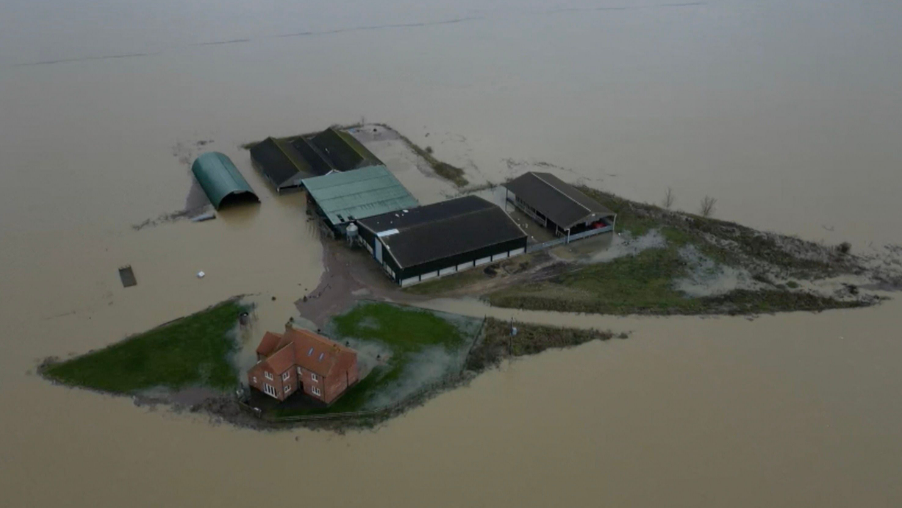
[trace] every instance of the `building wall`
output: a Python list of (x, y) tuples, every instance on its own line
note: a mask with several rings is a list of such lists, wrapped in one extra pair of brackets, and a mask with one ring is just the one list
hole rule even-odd
[[(250, 387), (272, 396), (271, 394), (266, 392), (264, 385), (265, 384), (275, 387), (275, 398), (281, 401), (295, 392), (297, 388), (297, 376), (292, 367), (282, 373), (276, 373), (268, 370), (265, 364), (259, 363), (248, 371), (248, 384)], [(271, 372), (273, 379), (271, 380), (266, 378), (265, 372)], [(287, 373), (287, 379), (283, 381), (282, 376)]]
[[(299, 380), (302, 385), (304, 393), (313, 398), (325, 401), (325, 378), (313, 372), (301, 367), (295, 367), (294, 370), (296, 374), (301, 372)], [(316, 388), (321, 392), (318, 394), (314, 392), (314, 388)]]
[[(479, 259), (526, 248), (528, 238), (524, 237), (486, 247), (472, 251), (406, 268), (400, 269), (394, 259), (390, 256), (384, 256), (385, 261), (395, 273), (394, 279), (398, 284), (402, 280), (431, 273), (475, 261)], [(452, 273), (457, 271), (453, 269)]]
[(324, 393), (326, 403), (331, 403), (343, 394), (347, 389), (358, 381), (358, 374), (356, 361), (346, 370), (338, 373), (328, 378), (325, 382), (326, 389)]

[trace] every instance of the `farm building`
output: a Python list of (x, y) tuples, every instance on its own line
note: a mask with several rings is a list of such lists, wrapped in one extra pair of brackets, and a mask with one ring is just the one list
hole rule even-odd
[(217, 209), (230, 204), (245, 202), (259, 202), (258, 198), (249, 185), (229, 158), (224, 154), (217, 152), (207, 152), (199, 156), (192, 165), (192, 172), (212, 204)]
[(303, 392), (308, 396), (330, 404), (358, 381), (357, 352), (324, 337), (308, 331), (286, 326), (286, 331), (282, 334), (267, 332), (256, 349), (257, 362), (247, 373), (249, 386), (281, 401), (297, 392)]
[(315, 172), (291, 146), (283, 140), (279, 140), (272, 138), (268, 138), (251, 147), (250, 152), (252, 163), (263, 175), (278, 192), (299, 188), (301, 180), (319, 174)]
[(438, 277), (451, 274), (524, 253), (527, 243), (527, 236), (505, 212), (495, 205), (475, 196), (466, 196), (426, 206), (379, 215), (357, 221), (361, 241), (389, 276), (401, 286), (407, 286)]
[(417, 201), (385, 166), (376, 165), (345, 172), (334, 172), (326, 175), (303, 180), (303, 185), (307, 190), (308, 200), (317, 215), (333, 234), (343, 235), (348, 224), (352, 221), (386, 213), (415, 208), (420, 205)]
[(616, 214), (574, 187), (564, 182), (552, 174), (539, 172), (528, 172), (505, 184), (506, 191), (506, 199), (538, 223), (554, 231), (556, 236), (565, 237), (569, 241), (611, 231), (613, 230)]
[(279, 192), (301, 187), (301, 180), (324, 175), (334, 171), (347, 171), (375, 165), (382, 165), (381, 161), (349, 133), (335, 128), (330, 128), (319, 133), (280, 139), (268, 138), (250, 148), (252, 162)]

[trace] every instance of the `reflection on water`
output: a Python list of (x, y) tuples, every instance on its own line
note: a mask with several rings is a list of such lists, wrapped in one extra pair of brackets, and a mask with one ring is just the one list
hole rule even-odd
[[(657, 202), (673, 186), (679, 208), (693, 211), (704, 194), (714, 195), (722, 218), (834, 243), (849, 239), (860, 253), (874, 245), (902, 242), (897, 195), (900, 181), (902, 9), (893, 2), (707, 2), (674, 8), (629, 2), (570, 0), (553, 7), (537, 0), (416, 4), (386, 1), (337, 5), (320, 3), (172, 2), (106, 5), (106, 0), (37, 3), (11, 0), (0, 6), (0, 316), (5, 332), (0, 340), (0, 504), (15, 506), (113, 506), (248, 505), (265, 494), (275, 501), (350, 506), (713, 505), (896, 506), (902, 499), (895, 472), (902, 468), (902, 446), (897, 301), (873, 309), (744, 319), (644, 319), (559, 315), (487, 309), (476, 302), (432, 302), (447, 311), (632, 331), (630, 340), (596, 343), (510, 363), (374, 431), (337, 435), (304, 431), (260, 433), (209, 424), (205, 417), (134, 408), (130, 400), (52, 386), (33, 373), (42, 357), (80, 354), (240, 293), (257, 303), (257, 320), (245, 341), (251, 345), (264, 330), (279, 330), (295, 311), (291, 301), (315, 288), (322, 271), (322, 248), (306, 216), (304, 194), (276, 195), (252, 167), (243, 142), (360, 120), (386, 122), (445, 160), (469, 170), (474, 182), (500, 181), (531, 164), (644, 201)], [(192, 183), (187, 164), (202, 148), (228, 154), (262, 200), (260, 205), (223, 210), (213, 222), (176, 221), (134, 231), (131, 226), (182, 208)], [(432, 185), (400, 152), (386, 155), (410, 173), (414, 188), (432, 200), (451, 190)], [(139, 285), (122, 289), (116, 269), (132, 265)], [(93, 60), (84, 57), (134, 53), (151, 56)], [(31, 67), (15, 64), (70, 59), (79, 61)], [(316, 33), (275, 39), (268, 34)], [(246, 40), (199, 47), (201, 42)]]

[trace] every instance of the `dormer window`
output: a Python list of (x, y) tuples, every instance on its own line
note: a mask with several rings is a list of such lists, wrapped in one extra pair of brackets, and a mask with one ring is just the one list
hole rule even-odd
[(324, 358), (324, 353), (320, 353), (319, 358), (318, 356), (318, 361), (320, 361), (321, 362)]
[(313, 347), (309, 347), (311, 348), (308, 351), (308, 356), (312, 356), (314, 352), (314, 348)]

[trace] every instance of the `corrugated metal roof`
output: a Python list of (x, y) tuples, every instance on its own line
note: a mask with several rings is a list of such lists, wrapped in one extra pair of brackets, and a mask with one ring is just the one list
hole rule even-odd
[(301, 176), (311, 176), (316, 174), (309, 167), (300, 157), (292, 157), (296, 154), (291, 153), (294, 149), (279, 140), (270, 137), (254, 145), (250, 150), (251, 157), (270, 182), (278, 189), (287, 186), (295, 185), (295, 181), (302, 170), (307, 172)]
[(383, 164), (380, 160), (349, 133), (331, 127), (313, 136), (309, 141), (318, 148), (321, 153), (328, 157), (333, 167), (341, 171), (347, 171), (368, 166)]
[[(471, 195), (420, 207), (405, 213), (390, 213), (360, 221), (359, 225), (377, 234), (400, 267), (407, 268), (428, 262), (450, 257), (517, 239), (523, 240), (525, 246), (526, 235), (501, 208), (481, 198)], [(389, 231), (393, 234), (381, 234)]]
[(614, 216), (613, 212), (575, 188), (549, 173), (539, 172), (528, 172), (503, 185), (519, 198), (544, 215), (557, 225), (566, 229), (585, 221)]
[(226, 197), (234, 195), (250, 194), (256, 201), (260, 201), (247, 182), (229, 158), (220, 152), (207, 152), (199, 156), (192, 165), (192, 172), (215, 208), (219, 209)]
[(385, 213), (417, 207), (419, 203), (383, 165), (366, 167), (346, 172), (338, 172), (303, 180), (303, 184), (307, 191), (327, 216), (329, 221), (334, 225)]

